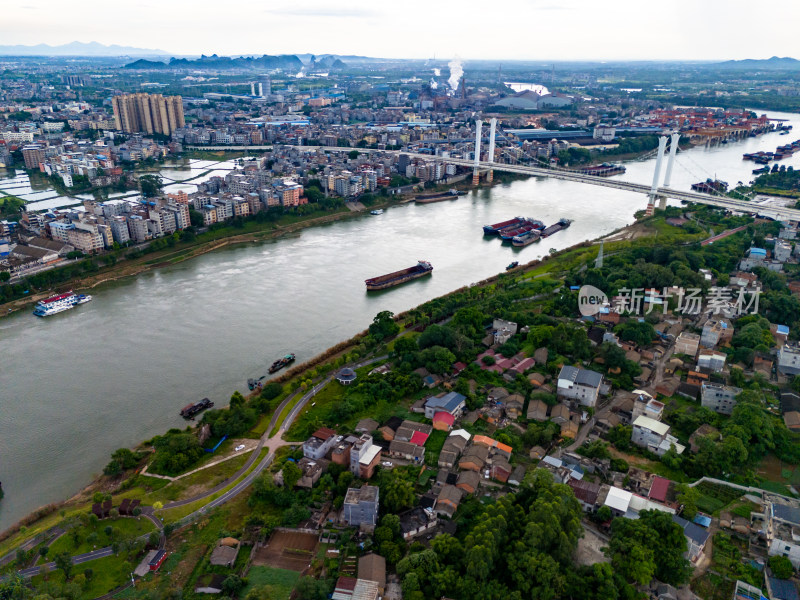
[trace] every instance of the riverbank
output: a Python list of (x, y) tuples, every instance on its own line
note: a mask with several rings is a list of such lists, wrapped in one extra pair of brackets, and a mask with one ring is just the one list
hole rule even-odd
[[(284, 386), (288, 395), (292, 390), (300, 387), (304, 381), (313, 380), (324, 370), (328, 371), (358, 355), (363, 356), (363, 344), (367, 331), (362, 331), (318, 354), (279, 376), (276, 380)], [(550, 255), (528, 262), (509, 274), (501, 271), (470, 286), (484, 287), (494, 285), (509, 278), (525, 278), (557, 271), (561, 260), (569, 262), (576, 256), (594, 252), (595, 241), (584, 241), (570, 247), (555, 255)], [(109, 486), (109, 478), (99, 477), (68, 500), (49, 506), (47, 510), (34, 516), (23, 519), (20, 524), (25, 523), (30, 532), (41, 528), (34, 524), (43, 516), (56, 514), (61, 510), (72, 511), (85, 504), (94, 491), (114, 492), (118, 490), (119, 484)], [(397, 315), (398, 320), (410, 328), (417, 325), (416, 309), (412, 308)], [(433, 298), (430, 302), (443, 302), (463, 292), (466, 288), (460, 287), (440, 296)], [(0, 539), (8, 539), (19, 526), (11, 526)], [(232, 243), (232, 237), (224, 240), (219, 240), (218, 248)], [(644, 226), (637, 224), (633, 226), (640, 236)], [(379, 347), (372, 352), (384, 353), (384, 350)], [(263, 425), (257, 424), (252, 431), (257, 431)], [(657, 234), (657, 229), (652, 229), (651, 234)], [(260, 420), (269, 419), (269, 413)], [(284, 234), (288, 231), (282, 231), (275, 234)], [(609, 244), (605, 251), (610, 252)], [(209, 247), (206, 251), (216, 249)], [(621, 231), (630, 229), (625, 227)]]
[[(235, 228), (227, 227), (220, 231), (204, 233), (197, 237), (215, 234), (212, 240), (178, 243), (172, 248), (161, 250), (133, 259), (126, 258), (124, 253), (119, 253), (114, 265), (100, 267), (98, 272), (64, 281), (46, 290), (4, 303), (0, 303), (0, 318), (8, 316), (56, 293), (58, 289), (90, 290), (105, 283), (120, 281), (162, 267), (180, 263), (216, 250), (237, 245), (278, 239), (312, 227), (328, 224), (341, 220), (356, 218), (364, 215), (364, 211), (354, 211), (344, 208), (323, 216), (298, 217), (288, 212), (283, 218), (291, 222), (285, 225), (247, 221), (245, 226), (253, 227), (253, 231), (246, 233), (237, 233)], [(451, 188), (463, 191), (484, 189), (530, 178), (525, 175), (497, 172), (492, 183), (482, 180), (477, 187), (473, 186), (470, 179), (447, 185), (440, 185), (429, 188), (425, 192), (445, 191)], [(411, 202), (418, 192), (386, 196), (376, 196), (379, 201), (368, 206), (370, 210), (385, 209)], [(108, 254), (98, 256), (100, 260)]]

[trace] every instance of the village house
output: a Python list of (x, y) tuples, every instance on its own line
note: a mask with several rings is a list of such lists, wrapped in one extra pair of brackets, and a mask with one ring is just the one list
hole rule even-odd
[(601, 374), (594, 371), (568, 366), (563, 366), (559, 374), (557, 388), (560, 397), (576, 400), (583, 406), (594, 407), (598, 399), (603, 378)]
[(645, 448), (654, 453), (660, 456), (669, 451), (670, 447), (674, 446), (677, 453), (680, 454), (684, 451), (685, 447), (678, 443), (677, 438), (668, 434), (670, 428), (667, 424), (656, 421), (648, 417), (640, 416), (633, 423), (633, 427), (631, 441), (635, 444)]
[(677, 338), (675, 342), (675, 354), (683, 354), (694, 357), (697, 353), (700, 342), (700, 335), (683, 331)]

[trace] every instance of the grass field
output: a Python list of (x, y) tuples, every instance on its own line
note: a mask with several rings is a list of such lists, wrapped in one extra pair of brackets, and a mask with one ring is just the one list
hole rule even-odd
[(255, 566), (248, 572), (248, 587), (241, 593), (241, 597), (246, 597), (248, 592), (254, 588), (266, 585), (270, 586), (271, 590), (269, 597), (272, 600), (289, 600), (291, 593), (300, 577), (300, 573), (293, 571), (265, 566)]
[[(77, 545), (71, 530), (57, 539), (50, 547), (49, 556), (66, 552), (72, 555), (84, 553), (110, 545), (114, 541), (119, 541), (134, 538), (155, 531), (155, 526), (151, 521), (143, 517), (134, 518), (128, 517), (122, 517), (115, 519), (105, 519), (98, 522), (94, 527), (90, 525), (77, 527), (80, 535), (77, 539)], [(110, 526), (119, 532), (116, 534), (108, 535), (104, 530)], [(96, 541), (87, 540), (88, 535), (96, 533)]]

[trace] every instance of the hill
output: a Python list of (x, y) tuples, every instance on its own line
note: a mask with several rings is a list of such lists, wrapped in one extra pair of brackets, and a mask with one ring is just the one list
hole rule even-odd
[(278, 56), (264, 55), (260, 57), (243, 57), (233, 58), (214, 54), (210, 56), (202, 55), (199, 59), (171, 58), (168, 63), (141, 59), (125, 65), (124, 68), (131, 69), (204, 69), (281, 69), (287, 71), (298, 71), (303, 68), (303, 64), (296, 55), (282, 55)]
[(29, 45), (0, 45), (0, 55), (9, 56), (107, 56), (111, 57), (118, 56), (151, 56), (168, 55), (165, 51), (154, 49), (146, 49), (116, 45), (105, 45), (94, 41), (86, 43), (77, 41), (66, 44), (53, 46), (47, 44)]
[(772, 70), (796, 70), (800, 69), (800, 60), (789, 57), (780, 57), (774, 56), (768, 59), (750, 59), (726, 61), (712, 65), (719, 68), (732, 69), (749, 69)]

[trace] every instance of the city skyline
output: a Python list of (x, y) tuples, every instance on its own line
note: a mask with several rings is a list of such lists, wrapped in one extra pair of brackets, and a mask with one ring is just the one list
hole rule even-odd
[[(718, 60), (791, 56), (797, 52), (789, 30), (777, 28), (748, 29), (746, 36), (740, 33), (742, 20), (753, 5), (737, 0), (723, 4), (715, 1), (699, 4), (684, 0), (673, 0), (660, 6), (658, 13), (643, 13), (641, 3), (625, 0), (602, 6), (588, 0), (568, 0), (557, 3), (547, 0), (509, 0), (492, 16), (482, 4), (446, 2), (432, 4), (411, 0), (402, 5), (357, 1), (343, 2), (334, 7), (318, 2), (271, 2), (268, 6), (244, 3), (239, 11), (224, 11), (208, 0), (190, 3), (181, 0), (158, 6), (160, 17), (153, 21), (153, 4), (120, 5), (108, 12), (106, 5), (94, 0), (83, 3), (80, 12), (53, 0), (32, 0), (17, 8), (0, 23), (0, 36), (7, 45), (65, 44), (77, 40), (156, 49), (175, 55), (224, 54), (292, 54), (301, 53), (355, 55), (386, 58), (449, 58), (503, 60)], [(771, 4), (771, 13), (788, 23), (800, 17), (800, 6), (786, 0)]]

